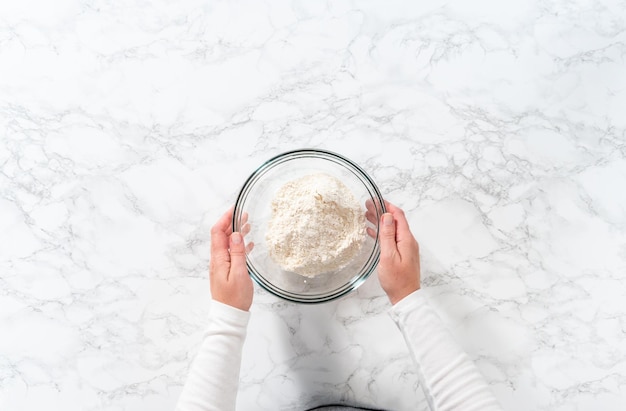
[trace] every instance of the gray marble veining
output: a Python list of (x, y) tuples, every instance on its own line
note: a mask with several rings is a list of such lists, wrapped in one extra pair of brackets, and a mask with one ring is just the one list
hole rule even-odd
[[(26, 1), (0, 3), (0, 410), (172, 410), (208, 319), (208, 290), (209, 227), (232, 202), (246, 176), (269, 157), (292, 148), (317, 147), (340, 152), (362, 165), (376, 180), (386, 198), (405, 209), (423, 253), (423, 285), (443, 319), (480, 368), (506, 410), (622, 410), (626, 396), (626, 2), (617, 0), (428, 2), (200, 1)], [(303, 306), (283, 302), (257, 289), (242, 368), (239, 404), (240, 410), (296, 410), (328, 403), (343, 403), (399, 410), (426, 410), (414, 367), (399, 333), (387, 315), (388, 303), (374, 275), (355, 293), (327, 305)]]

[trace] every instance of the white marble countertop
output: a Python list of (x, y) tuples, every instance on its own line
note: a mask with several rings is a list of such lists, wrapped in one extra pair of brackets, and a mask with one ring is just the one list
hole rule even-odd
[[(269, 157), (292, 148), (315, 147), (336, 151), (360, 163), (375, 178), (386, 198), (404, 208), (423, 250), (423, 285), (440, 315), (477, 364), (506, 410), (622, 410), (626, 401), (626, 8), (624, 1), (498, 1), (460, 2), (172, 1), (36, 1), (0, 2), (0, 410), (172, 410), (208, 319), (209, 293), (207, 275), (210, 226), (233, 201), (246, 176)], [(387, 315), (388, 303), (374, 275), (357, 292), (332, 303), (307, 307), (281, 301), (257, 288), (243, 360), (239, 402), (240, 410), (299, 410), (327, 402), (350, 403), (395, 410), (425, 410), (415, 370), (398, 330)]]

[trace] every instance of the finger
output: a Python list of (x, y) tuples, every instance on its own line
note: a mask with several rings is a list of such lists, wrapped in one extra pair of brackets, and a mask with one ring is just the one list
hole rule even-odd
[(227, 263), (231, 260), (228, 253), (229, 241), (227, 232), (229, 230), (232, 212), (232, 208), (224, 214), (222, 216), (211, 229), (211, 260), (215, 262), (216, 266), (220, 264)]
[(249, 254), (254, 248), (254, 242), (250, 242), (246, 245), (245, 249), (247, 254)]
[(242, 228), (241, 233), (244, 237), (249, 233), (251, 228), (249, 223), (248, 225), (247, 222)]
[(383, 211), (382, 209), (382, 205), (378, 201), (374, 202), (371, 198), (367, 200), (366, 200), (365, 204), (367, 212), (368, 213), (374, 216), (377, 221), (379, 217)]
[(376, 231), (369, 227), (367, 227), (366, 231), (369, 236), (374, 239), (376, 238)]
[(230, 257), (231, 265), (230, 263), (229, 282), (235, 279), (230, 276), (236, 276), (247, 275), (246, 259), (245, 252), (245, 246), (243, 236), (239, 232), (234, 232), (230, 237)]
[(409, 223), (403, 210), (396, 206), (390, 203), (386, 204), (386, 205), (393, 215), (396, 223), (396, 246), (401, 259), (406, 255), (412, 255), (414, 247), (416, 247), (417, 242), (410, 229)]
[(404, 211), (400, 208), (389, 202), (385, 200), (385, 204), (387, 211), (391, 213), (396, 221), (397, 227), (396, 239), (398, 242), (411, 240), (413, 237), (407, 220)]
[[(372, 199), (368, 199), (365, 203), (366, 207), (366, 212), (365, 216), (367, 221), (374, 225), (378, 225), (378, 221), (383, 211), (379, 203), (375, 203)], [(378, 208), (375, 204), (379, 204)]]
[(229, 236), (232, 234), (233, 230), (232, 222), (233, 222), (234, 205), (230, 207), (225, 214), (229, 216), (228, 222), (228, 226), (224, 231), (227, 236)]
[[(246, 212), (244, 212), (239, 222), (239, 226), (242, 227), (246, 225), (248, 221), (249, 214)], [(229, 235), (229, 236), (233, 233), (233, 229), (232, 220), (234, 210), (234, 206), (232, 206), (230, 210), (231, 214), (231, 223), (228, 230), (227, 231), (227, 235)]]
[(398, 253), (396, 241), (396, 233), (395, 220), (392, 214), (386, 212), (381, 218), (381, 222), (379, 230), (379, 237), (381, 252), (381, 261), (391, 261)]
[(403, 210), (401, 208), (386, 200), (384, 200), (385, 206), (388, 212), (401, 211)]
[(365, 215), (367, 220), (368, 221), (373, 224), (376, 225), (377, 223), (378, 217), (377, 219), (377, 214), (374, 212), (367, 211)]
[(232, 206), (220, 217), (212, 228), (212, 230), (215, 229), (219, 230), (225, 233), (232, 224), (232, 219), (233, 209), (234, 209)]

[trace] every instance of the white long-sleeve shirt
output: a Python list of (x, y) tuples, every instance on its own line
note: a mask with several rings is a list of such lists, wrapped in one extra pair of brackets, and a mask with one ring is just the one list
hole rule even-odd
[(486, 382), (466, 353), (461, 349), (428, 302), (423, 292), (418, 290), (403, 299), (391, 308), (390, 314), (403, 334), (408, 347), (413, 357), (427, 401), (433, 411), (483, 411), (502, 410)]
[[(493, 394), (474, 364), (454, 340), (432, 308), (422, 292), (418, 290), (406, 297), (391, 308), (390, 314), (403, 334), (416, 366), (428, 402), (432, 411), (489, 411), (501, 409)], [(250, 313), (213, 301), (211, 308), (211, 322), (202, 345), (193, 363), (186, 383), (177, 406), (177, 411), (235, 411), (242, 349), (246, 334)]]

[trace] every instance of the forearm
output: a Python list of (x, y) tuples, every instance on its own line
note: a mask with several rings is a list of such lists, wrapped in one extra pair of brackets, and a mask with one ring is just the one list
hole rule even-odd
[(229, 411), (235, 409), (241, 361), (241, 355), (250, 313), (213, 301), (211, 307), (211, 322), (200, 349), (194, 360), (177, 406), (177, 411)]
[(421, 382), (428, 401), (432, 409), (438, 411), (449, 411), (453, 410), (474, 411), (497, 410), (501, 409), (488, 385), (471, 360), (456, 342), (426, 300), (422, 291), (416, 291), (395, 305), (391, 311), (391, 315), (403, 334), (416, 363)]

